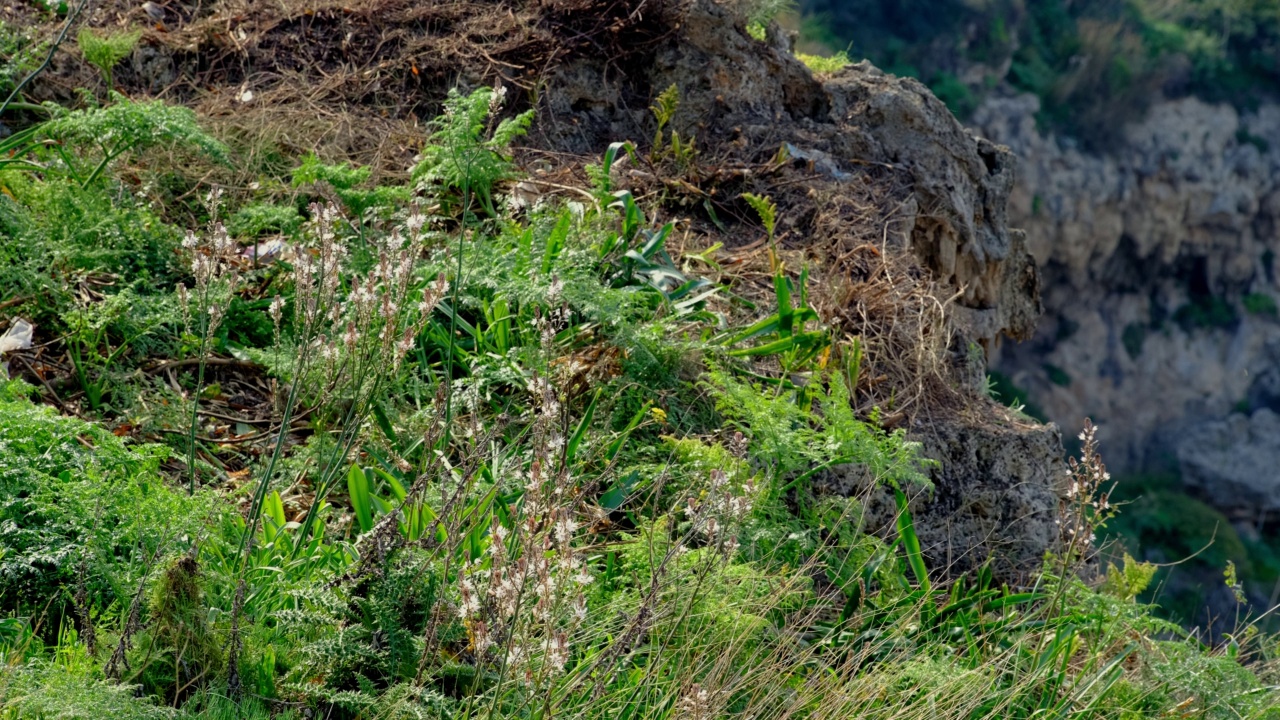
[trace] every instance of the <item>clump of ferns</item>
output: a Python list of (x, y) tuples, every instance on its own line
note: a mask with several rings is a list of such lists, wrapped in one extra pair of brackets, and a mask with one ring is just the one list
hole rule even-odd
[(443, 114), (432, 122), (434, 131), (411, 172), (411, 178), (419, 188), (440, 196), (447, 205), (470, 214), (472, 200), (477, 200), (481, 209), (490, 217), (498, 216), (492, 199), (495, 184), (517, 178), (509, 153), (510, 145), (528, 130), (533, 118), (532, 110), (498, 121), (506, 96), (506, 87), (491, 88), (483, 87), (466, 96), (452, 89), (445, 103)]

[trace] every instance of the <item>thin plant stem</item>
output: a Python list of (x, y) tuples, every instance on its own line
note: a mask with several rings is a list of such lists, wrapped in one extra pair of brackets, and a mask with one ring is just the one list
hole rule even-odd
[(50, 48), (43, 62), (17, 85), (3, 103), (0, 103), (0, 116), (11, 107), (12, 102), (31, 81), (48, 67), (57, 51), (65, 39), (71, 27), (89, 4), (90, 0), (83, 0), (68, 17), (61, 31)]
[[(196, 451), (196, 438), (198, 427), (198, 416), (200, 397), (203, 390), (203, 383), (207, 357), (207, 341), (206, 332), (202, 332), (202, 338), (199, 353), (199, 359), (196, 385), (192, 399), (192, 408), (188, 446), (187, 466), (189, 478), (189, 495), (194, 495), (196, 475), (195, 459)], [(204, 322), (207, 329), (207, 317)]]
[(119, 150), (114, 152), (104, 152), (104, 156), (88, 177), (82, 183), (82, 187), (86, 188), (95, 181), (115, 158), (120, 156), (126, 150)]
[(290, 391), (282, 415), (280, 427), (270, 459), (257, 488), (248, 516), (249, 521), (240, 543), (239, 553), (243, 559), (247, 551), (248, 541), (256, 531), (257, 523), (270, 481), (283, 450), (283, 442), (288, 433), (293, 410), (297, 399), (300, 382), (298, 376), (305, 367), (310, 354), (305, 348), (295, 367), (294, 380), (290, 384)]

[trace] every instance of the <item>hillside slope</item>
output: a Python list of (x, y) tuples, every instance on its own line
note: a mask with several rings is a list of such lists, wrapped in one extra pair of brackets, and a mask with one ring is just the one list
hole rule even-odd
[(1024, 234), (1007, 226), (1015, 160), (1009, 150), (967, 132), (927, 88), (862, 63), (814, 76), (758, 3), (573, 0), (412, 3), (396, 0), (257, 4), (223, 1), (10, 8), (30, 33), (0, 25), (15, 102), (0, 111), (11, 133), (0, 141), (0, 718), (386, 719), (949, 718), (1280, 718), (1280, 645), (1248, 607), (1236, 574), (1225, 576), (1233, 613), (1187, 631), (1139, 600), (1158, 568), (1129, 557), (1101, 558), (1094, 541), (1117, 514), (1096, 434), (1086, 426), (1078, 456), (1064, 463), (1060, 433), (991, 397), (986, 354), (1037, 331), (1040, 280)]

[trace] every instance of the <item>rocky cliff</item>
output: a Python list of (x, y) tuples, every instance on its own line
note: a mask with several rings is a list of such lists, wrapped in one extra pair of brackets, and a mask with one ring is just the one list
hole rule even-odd
[(1280, 437), (1275, 410), (1280, 410), (1280, 322), (1277, 318), (1275, 253), (1280, 247), (1280, 106), (1266, 104), (1247, 112), (1190, 98), (1161, 102), (1140, 122), (1124, 128), (1120, 146), (1103, 156), (1084, 153), (1071, 141), (1036, 129), (1034, 96), (988, 100), (972, 119), (975, 127), (1019, 156), (1018, 179), (1008, 201), (1011, 221), (1028, 229), (1028, 246), (1040, 266), (1046, 317), (1030, 343), (1003, 345), (994, 365), (1009, 375), (1050, 418), (1073, 430), (1089, 415), (1099, 424), (1110, 464), (1126, 471), (1179, 469), (1187, 485), (1240, 520), (1256, 522), (1280, 507)]

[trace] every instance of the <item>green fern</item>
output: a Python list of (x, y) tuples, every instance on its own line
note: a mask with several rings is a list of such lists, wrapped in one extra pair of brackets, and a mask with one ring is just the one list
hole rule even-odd
[(1153, 579), (1158, 569), (1155, 565), (1137, 561), (1126, 552), (1123, 557), (1123, 564), (1121, 568), (1113, 564), (1108, 564), (1108, 570), (1100, 590), (1123, 600), (1134, 600), (1145, 591)]
[(779, 478), (798, 472), (804, 473), (789, 481), (787, 488), (798, 486), (821, 469), (844, 463), (863, 463), (878, 481), (893, 487), (932, 487), (923, 470), (932, 463), (921, 458), (919, 442), (908, 441), (902, 431), (887, 433), (856, 418), (851, 407), (849, 392), (840, 373), (832, 374), (827, 391), (815, 390), (821, 412), (809, 411), (798, 402), (794, 393), (780, 395), (743, 382), (720, 368), (708, 372), (707, 385), (715, 399), (718, 410), (746, 433), (759, 460), (772, 468), (774, 477)]
[[(134, 102), (120, 94), (111, 92), (112, 104), (106, 107), (69, 112), (40, 125), (38, 136), (58, 142), (57, 149), (68, 172), (84, 187), (96, 181), (111, 163), (125, 154), (159, 146), (177, 146), (192, 149), (220, 163), (228, 163), (228, 148), (200, 128), (193, 111), (184, 107), (169, 105), (161, 101)], [(91, 162), (96, 158), (98, 163), (86, 172), (85, 159)]]
[(498, 183), (516, 177), (508, 151), (512, 143), (527, 132), (533, 118), (532, 110), (504, 119), (493, 127), (492, 118), (500, 106), (503, 93), (489, 88), (481, 88), (465, 96), (453, 90), (446, 101), (444, 113), (433, 121), (435, 131), (411, 174), (414, 183), (439, 190), (448, 199), (469, 211), (465, 206), (471, 197), (478, 198), (485, 213), (496, 217), (492, 196), (494, 186)]
[(142, 35), (142, 30), (100, 34), (86, 26), (80, 30), (77, 36), (77, 43), (86, 61), (98, 68), (102, 74), (106, 86), (109, 91), (114, 89), (112, 72), (114, 67), (133, 52)]
[(293, 171), (292, 182), (294, 187), (323, 182), (330, 186), (346, 210), (355, 218), (362, 218), (369, 210), (381, 207), (386, 208), (407, 202), (411, 194), (410, 188), (403, 186), (386, 186), (380, 185), (370, 188), (365, 188), (373, 170), (368, 167), (352, 167), (346, 163), (334, 165), (322, 163), (315, 154), (307, 154), (300, 166)]

